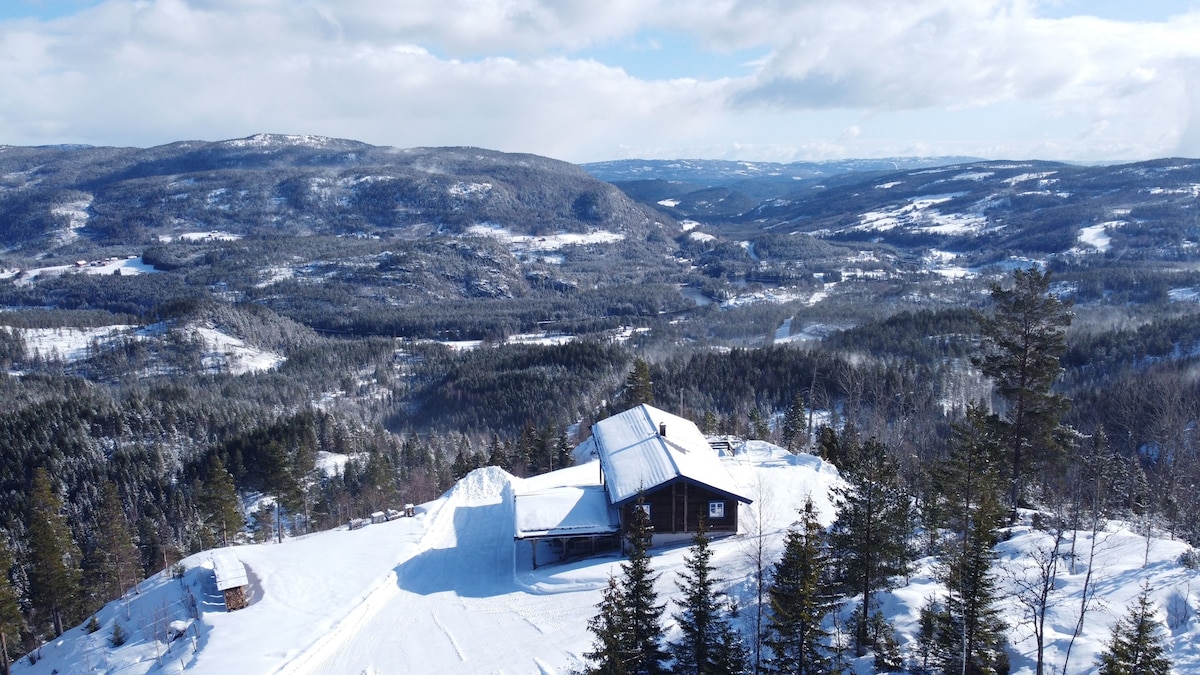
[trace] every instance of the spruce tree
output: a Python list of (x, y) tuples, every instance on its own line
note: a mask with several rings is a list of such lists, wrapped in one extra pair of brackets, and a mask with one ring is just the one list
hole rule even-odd
[(948, 458), (935, 469), (936, 493), (943, 502), (937, 511), (944, 519), (938, 524), (951, 532), (939, 557), (939, 575), (948, 590), (938, 629), (939, 659), (945, 672), (988, 673), (1005, 671), (1004, 626), (996, 606), (998, 590), (991, 568), (995, 558), (994, 548), (1003, 516), (1003, 488), (1000, 476), (1001, 450), (987, 423), (986, 413), (979, 406), (970, 406), (965, 423), (955, 425)]
[(101, 485), (101, 501), (97, 516), (98, 526), (95, 533), (93, 549), (85, 559), (85, 576), (92, 605), (97, 606), (119, 597), (141, 578), (140, 554), (134, 545), (130, 529), (117, 488), (113, 483), (107, 481)]
[(1101, 654), (1097, 663), (1100, 675), (1168, 675), (1171, 670), (1171, 661), (1166, 657), (1161, 626), (1155, 617), (1156, 609), (1149, 597), (1148, 587), (1139, 596), (1126, 615), (1114, 625), (1109, 643)]
[(824, 529), (817, 520), (814, 507), (810, 498), (802, 509), (800, 522), (788, 532), (782, 557), (775, 565), (773, 581), (769, 590), (770, 610), (766, 642), (772, 653), (765, 665), (768, 672), (801, 675), (815, 675), (829, 672), (832, 662), (826, 642), (830, 633), (821, 625), (835, 604), (825, 591), (828, 583), (826, 572), (828, 556)]
[(746, 652), (740, 636), (731, 626), (723, 608), (722, 595), (716, 589), (715, 569), (712, 564), (712, 552), (709, 546), (706, 520), (701, 517), (677, 584), (683, 596), (679, 602), (680, 612), (673, 615), (682, 634), (681, 638), (671, 645), (675, 671), (700, 675), (727, 675), (745, 672)]
[(65, 625), (76, 620), (81, 590), (79, 565), (81, 557), (62, 512), (63, 504), (52, 488), (48, 474), (42, 467), (34, 471), (32, 486), (29, 525), (29, 559), (28, 563), (29, 599), (40, 628), (48, 622), (55, 636), (61, 635)]
[(245, 523), (243, 513), (232, 475), (226, 469), (220, 458), (215, 452), (209, 456), (205, 469), (205, 477), (198, 496), (198, 504), (205, 524), (213, 534), (217, 542), (224, 546), (228, 546), (232, 537), (243, 529)]
[(663, 647), (661, 618), (666, 605), (658, 603), (654, 584), (658, 577), (651, 568), (649, 551), (652, 537), (650, 518), (639, 497), (638, 504), (633, 510), (632, 522), (627, 536), (630, 549), (629, 559), (622, 564), (624, 593), (625, 629), (630, 638), (628, 655), (624, 660), (629, 673), (637, 675), (652, 675), (669, 672), (665, 666), (668, 656)]
[(1027, 470), (1032, 463), (1045, 464), (1058, 457), (1060, 446), (1055, 433), (1069, 406), (1069, 400), (1050, 391), (1062, 370), (1060, 359), (1066, 349), (1065, 331), (1071, 322), (1070, 303), (1062, 301), (1049, 293), (1051, 273), (1030, 269), (1013, 271), (1011, 288), (1007, 289), (995, 284), (990, 288), (994, 309), (991, 315), (977, 315), (984, 341), (982, 354), (975, 362), (982, 372), (993, 380), (998, 394), (1008, 406), (994, 421), (1008, 455), (1007, 478), (1009, 487), (1008, 506), (1013, 517), (1020, 500)]
[(628, 650), (629, 637), (626, 626), (626, 611), (624, 603), (624, 594), (616, 578), (610, 576), (601, 601), (597, 606), (599, 613), (589, 621), (588, 629), (594, 636), (593, 649), (583, 655), (592, 665), (585, 671), (590, 675), (627, 675), (630, 671), (626, 668), (625, 660)]
[(24, 623), (19, 604), (19, 596), (11, 581), (10, 576), (14, 563), (8, 544), (6, 535), (0, 532), (0, 675), (9, 673), (10, 656), (19, 644)]
[(794, 452), (806, 445), (807, 418), (803, 394), (798, 393), (793, 396), (792, 402), (785, 416), (781, 432), (781, 439), (784, 445), (789, 451)]
[(642, 507), (643, 501), (639, 496), (626, 536), (630, 551), (628, 560), (622, 563), (622, 577), (619, 583), (612, 578), (598, 608), (599, 612), (589, 623), (588, 627), (595, 637), (593, 650), (584, 655), (593, 664), (586, 672), (616, 675), (658, 675), (670, 671), (665, 665), (669, 658), (663, 647), (661, 620), (665, 605), (657, 603), (657, 593), (653, 587), (657, 577), (651, 569), (649, 551), (652, 535), (649, 516)]
[(654, 400), (652, 382), (648, 363), (640, 358), (634, 360), (633, 367), (626, 380), (624, 398), (626, 407), (635, 407), (642, 404), (653, 404)]
[(838, 516), (830, 532), (830, 541), (837, 570), (837, 578), (847, 593), (861, 595), (862, 609), (855, 616), (854, 635), (857, 652), (861, 657), (868, 649), (877, 647), (869, 634), (870, 620), (875, 609), (874, 594), (887, 586), (891, 578), (906, 573), (912, 556), (908, 541), (912, 511), (910, 499), (900, 482), (898, 467), (889, 455), (886, 446), (873, 438), (850, 450), (842, 475), (848, 484), (836, 490)]

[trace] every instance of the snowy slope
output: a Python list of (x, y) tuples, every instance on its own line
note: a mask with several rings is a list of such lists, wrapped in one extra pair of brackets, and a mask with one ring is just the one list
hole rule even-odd
[[(142, 583), (138, 593), (99, 612), (100, 630), (89, 636), (78, 626), (43, 648), (36, 666), (22, 658), (15, 673), (272, 673), (302, 675), (324, 673), (568, 673), (592, 643), (586, 627), (609, 575), (620, 575), (620, 558), (610, 555), (532, 569), (527, 544), (513, 541), (512, 494), (596, 482), (599, 469), (594, 462), (530, 479), (517, 479), (494, 467), (474, 471), (440, 499), (418, 507), (416, 515), (351, 531), (343, 529), (233, 550), (251, 575), (249, 607), (226, 614), (217, 595), (209, 553), (189, 557), (181, 580), (161, 575)], [(1094, 577), (1100, 598), (1071, 654), (1071, 672), (1089, 672), (1113, 621), (1147, 582), (1166, 619), (1171, 608), (1170, 646), (1179, 673), (1200, 670), (1199, 630), (1191, 588), (1200, 589), (1200, 574), (1177, 565), (1182, 543), (1140, 537), (1118, 523), (1100, 535)], [(773, 445), (751, 441), (724, 462), (740, 489), (756, 501), (742, 510), (742, 536), (714, 541), (714, 560), (731, 595), (742, 608), (751, 606), (751, 532), (768, 531), (777, 552), (780, 533), (796, 519), (797, 509), (811, 493), (825, 523), (833, 518), (828, 489), (839, 481), (835, 468), (811, 456), (792, 456)], [(896, 623), (903, 647), (911, 640), (918, 609), (926, 596), (940, 592), (926, 559), (908, 585), (884, 595), (884, 608)], [(1065, 573), (1054, 596), (1048, 657), (1056, 670), (1076, 616), (1084, 566), (1079, 563), (1073, 573)], [(1044, 535), (1020, 527), (1000, 548), (1001, 581), (1020, 574)], [(1013, 644), (1014, 673), (1032, 673), (1033, 645), (1015, 600), (1004, 604)], [(660, 600), (676, 595), (675, 579), (687, 549), (681, 546), (654, 551)], [(112, 623), (120, 622), (130, 637), (124, 646), (111, 648)], [(1086, 550), (1087, 541), (1082, 534), (1076, 550)], [(864, 661), (858, 672), (871, 672)]]

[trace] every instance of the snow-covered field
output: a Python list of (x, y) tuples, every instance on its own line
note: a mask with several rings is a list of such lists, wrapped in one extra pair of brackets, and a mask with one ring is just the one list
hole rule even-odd
[(145, 263), (141, 257), (133, 257), (124, 258), (111, 258), (93, 261), (79, 261), (71, 265), (61, 265), (36, 268), (24, 271), (15, 269), (0, 271), (0, 279), (15, 279), (17, 284), (27, 284), (42, 276), (54, 276), (67, 273), (80, 273), (96, 275), (118, 275), (127, 276), (157, 272), (154, 267)]
[(517, 235), (504, 228), (496, 226), (474, 225), (467, 229), (467, 234), (492, 237), (507, 244), (514, 253), (557, 251), (568, 246), (595, 244), (611, 244), (624, 240), (624, 234), (602, 230), (588, 233), (559, 233), (545, 236)]
[(241, 339), (228, 335), (210, 327), (201, 326), (194, 329), (206, 345), (207, 350), (202, 357), (202, 362), (206, 368), (212, 371), (227, 372), (234, 375), (269, 370), (283, 362), (283, 357), (277, 354), (246, 345)]
[[(129, 325), (119, 324), (99, 327), (79, 328), (71, 327), (32, 329), (18, 329), (25, 342), (28, 355), (71, 362), (88, 357), (91, 350), (96, 347), (103, 349), (106, 343), (122, 339), (140, 340), (163, 331), (165, 326), (160, 324), (139, 328)], [(209, 326), (189, 326), (182, 327), (184, 331), (191, 332), (204, 342), (206, 350), (201, 356), (202, 364), (211, 371), (238, 374), (268, 370), (283, 362), (283, 356), (247, 345), (240, 339), (221, 332)]]
[[(36, 666), (22, 658), (14, 673), (274, 673), (294, 675), (337, 673), (566, 673), (578, 666), (592, 639), (586, 628), (609, 575), (620, 575), (620, 558), (610, 555), (532, 568), (528, 546), (513, 539), (512, 494), (597, 481), (597, 465), (590, 463), (538, 477), (519, 480), (492, 466), (471, 473), (441, 498), (418, 507), (416, 515), (351, 531), (344, 528), (269, 544), (235, 547), (234, 552), (249, 569), (251, 602), (246, 609), (226, 614), (217, 593), (208, 552), (189, 557), (181, 580), (159, 575), (97, 614), (102, 628), (89, 636), (78, 626), (43, 648)], [(1087, 616), (1084, 634), (1074, 645), (1069, 673), (1088, 673), (1113, 621), (1147, 583), (1168, 628), (1169, 653), (1180, 673), (1200, 670), (1200, 629), (1192, 587), (1200, 591), (1200, 574), (1175, 563), (1186, 545), (1162, 539), (1147, 540), (1117, 522), (1099, 535), (1093, 576), (1100, 602)], [(764, 442), (750, 442), (723, 461), (739, 487), (756, 501), (741, 511), (742, 535), (714, 541), (714, 562), (729, 592), (744, 609), (753, 597), (750, 534), (759, 522), (776, 546), (805, 498), (811, 494), (826, 524), (834, 517), (828, 490), (839, 481), (835, 468), (810, 455), (793, 456)], [(1057, 670), (1079, 605), (1084, 558), (1065, 571), (1052, 597), (1047, 656)], [(910, 647), (918, 609), (926, 597), (940, 590), (925, 559), (907, 584), (884, 596), (882, 605), (897, 627), (902, 649)], [(997, 571), (1002, 584), (1022, 573), (1046, 536), (1023, 526), (1000, 547)], [(1006, 599), (1003, 611), (1011, 629), (1013, 673), (1031, 673), (1033, 646), (1016, 600)], [(653, 551), (660, 602), (677, 596), (675, 580), (688, 548), (682, 545)], [(108, 642), (116, 621), (128, 632), (128, 643), (114, 649)], [(858, 673), (870, 673), (869, 662), (855, 663)], [(1082, 534), (1076, 552), (1084, 552), (1090, 541)]]
[(885, 231), (900, 227), (905, 227), (912, 230), (941, 234), (963, 234), (980, 231), (987, 226), (987, 218), (981, 213), (941, 213), (935, 206), (950, 201), (955, 195), (936, 195), (909, 199), (908, 203), (888, 210), (867, 212), (859, 215), (859, 224), (852, 229), (870, 231)]

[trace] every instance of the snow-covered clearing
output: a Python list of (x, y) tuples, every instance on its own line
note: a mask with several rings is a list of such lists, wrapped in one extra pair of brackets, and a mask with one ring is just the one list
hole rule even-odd
[(995, 171), (977, 171), (975, 172), (966, 172), (953, 176), (951, 180), (971, 180), (980, 181), (991, 176), (995, 175)]
[[(566, 344), (576, 339), (574, 335), (555, 333), (538, 333), (516, 334), (506, 337), (504, 344), (538, 345), (549, 346)], [(436, 342), (456, 351), (465, 351), (479, 348), (485, 344), (483, 340), (446, 340)]]
[(141, 257), (133, 256), (125, 258), (110, 258), (92, 261), (81, 260), (73, 264), (42, 267), (22, 271), (17, 269), (5, 270), (0, 274), (0, 279), (14, 279), (18, 285), (31, 283), (39, 277), (75, 273), (98, 275), (115, 275), (128, 276), (158, 272), (153, 266), (145, 263)]
[(201, 326), (194, 328), (208, 349), (201, 357), (202, 364), (211, 371), (226, 372), (237, 375), (249, 372), (258, 372), (272, 369), (284, 361), (283, 357), (277, 354), (246, 345), (241, 339), (223, 333), (213, 328)]
[(859, 217), (859, 224), (852, 229), (863, 231), (885, 231), (901, 227), (916, 231), (944, 234), (965, 234), (985, 229), (988, 219), (981, 213), (942, 213), (933, 207), (952, 200), (957, 195), (938, 195), (910, 199), (907, 203), (887, 210), (864, 212)]
[(953, 252), (930, 249), (923, 261), (927, 270), (948, 279), (961, 279), (977, 276), (978, 271), (953, 263), (960, 255)]
[(1003, 180), (1003, 182), (1014, 186), (1019, 183), (1034, 180), (1038, 180), (1040, 181), (1054, 175), (1058, 171), (1046, 171), (1044, 172), (1035, 172), (1019, 174), (1015, 176)]
[(1200, 287), (1193, 287), (1189, 288), (1185, 288), (1169, 289), (1168, 296), (1171, 301), (1182, 302), (1200, 302)]
[(515, 252), (532, 252), (555, 251), (568, 246), (595, 244), (609, 244), (618, 242), (624, 239), (624, 234), (604, 230), (586, 233), (560, 233), (542, 236), (524, 235), (515, 235), (505, 228), (494, 226), (474, 225), (466, 229), (469, 235), (493, 237), (505, 243)]
[(1125, 221), (1108, 221), (1091, 226), (1081, 228), (1078, 237), (1079, 245), (1073, 248), (1072, 252), (1079, 253), (1091, 251), (1096, 252), (1107, 252), (1111, 246), (1111, 238), (1107, 230), (1125, 225)]
[(165, 243), (169, 243), (177, 239), (189, 242), (220, 241), (236, 241), (242, 239), (242, 235), (219, 231), (213, 231), (203, 232), (187, 232), (179, 234), (175, 236), (169, 235), (158, 235), (159, 242)]
[(70, 362), (86, 358), (93, 344), (111, 339), (119, 335), (134, 337), (134, 325), (121, 325), (84, 328), (65, 327), (61, 328), (18, 329), (25, 343), (27, 355), (31, 357), (35, 356), (45, 359), (59, 359)]
[(1179, 188), (1150, 188), (1147, 192), (1152, 195), (1173, 194), (1177, 194), (1188, 195), (1195, 198), (1200, 196), (1200, 184), (1191, 184), (1187, 186)]
[(58, 234), (58, 244), (67, 244), (77, 240), (79, 236), (78, 231), (86, 226), (89, 217), (88, 208), (92, 205), (93, 195), (88, 195), (83, 198), (56, 206), (51, 209), (52, 215), (58, 216), (66, 220), (66, 227)]
[(459, 181), (450, 186), (448, 191), (451, 196), (460, 197), (469, 197), (482, 198), (492, 191), (493, 185), (487, 182), (479, 183), (470, 183)]
[[(249, 607), (226, 614), (217, 595), (208, 552), (189, 556), (181, 581), (159, 575), (141, 584), (139, 592), (98, 612), (101, 630), (89, 636), (79, 626), (41, 648), (41, 660), (32, 666), (22, 658), (14, 673), (220, 673), (274, 673), (292, 675), (336, 673), (566, 673), (577, 667), (593, 639), (586, 629), (609, 575), (620, 576), (620, 558), (614, 554), (532, 567), (528, 543), (513, 540), (513, 495), (565, 485), (594, 485), (599, 479), (595, 462), (521, 480), (493, 467), (475, 470), (439, 499), (418, 507), (416, 517), (288, 539), (281, 544), (242, 545), (231, 550), (249, 570)], [(1092, 575), (1098, 598), (1072, 651), (1069, 673), (1093, 673), (1095, 656), (1128, 602), (1147, 584), (1168, 627), (1168, 653), (1180, 673), (1200, 670), (1200, 622), (1196, 617), (1200, 573), (1176, 564), (1186, 545), (1163, 539), (1148, 540), (1121, 523), (1112, 523), (1098, 537)], [(767, 532), (773, 560), (803, 501), (811, 495), (826, 525), (834, 516), (829, 489), (840, 481), (835, 468), (810, 455), (795, 456), (762, 441), (735, 444), (735, 455), (721, 459), (738, 488), (756, 501), (740, 509), (742, 535), (713, 540), (713, 560), (729, 594), (747, 609), (753, 596), (752, 532)], [(1048, 540), (1044, 533), (1022, 525), (1000, 547), (996, 569), (1003, 593), (1002, 616), (1008, 624), (1014, 675), (1033, 673), (1033, 644), (1019, 603), (1009, 593)], [(1056, 671), (1076, 620), (1091, 534), (1082, 532), (1075, 547), (1075, 568), (1067, 558), (1052, 596), (1046, 657)], [(881, 595), (882, 608), (896, 627), (902, 651), (911, 649), (919, 609), (928, 596), (942, 594), (929, 559), (921, 561), (908, 584)], [(675, 582), (688, 547), (681, 545), (653, 550), (659, 600), (669, 602), (679, 595)], [(120, 622), (130, 637), (124, 647), (109, 646), (114, 622)], [(870, 673), (869, 657), (854, 664), (857, 673)], [(196, 598), (194, 615), (189, 608), (188, 592)], [(750, 611), (741, 612), (741, 623), (752, 621)], [(171, 629), (184, 635), (170, 642)]]
[[(93, 347), (103, 349), (111, 342), (128, 339), (139, 340), (161, 333), (165, 326), (161, 324), (140, 328), (130, 325), (118, 324), (106, 326), (83, 328), (69, 327), (34, 329), (18, 329), (26, 344), (27, 355), (48, 359), (59, 359), (70, 362), (90, 357)], [(284, 360), (282, 356), (246, 345), (242, 340), (206, 326), (185, 326), (182, 330), (193, 333), (205, 343), (206, 350), (200, 358), (208, 370), (238, 374), (272, 369)]]

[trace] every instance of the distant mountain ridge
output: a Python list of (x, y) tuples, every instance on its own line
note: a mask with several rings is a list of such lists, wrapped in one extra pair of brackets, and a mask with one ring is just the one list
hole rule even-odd
[(530, 235), (567, 232), (645, 230), (653, 219), (664, 220), (572, 164), (543, 157), (463, 147), (398, 149), (327, 137), (261, 134), (250, 137), (216, 142), (183, 141), (146, 149), (103, 147), (0, 147), (0, 246), (16, 250), (53, 248), (54, 236), (78, 235), (106, 245), (150, 243), (160, 236), (189, 231), (217, 229), (237, 234), (360, 234), (420, 236), (437, 231), (457, 232), (482, 222)]
[(707, 186), (724, 185), (747, 179), (775, 180), (784, 182), (856, 172), (892, 171), (925, 168), (980, 161), (978, 157), (906, 157), (871, 159), (850, 159), (819, 161), (773, 162), (697, 159), (656, 160), (626, 159), (588, 163), (580, 165), (591, 175), (609, 182), (619, 182), (651, 179), (677, 181)]

